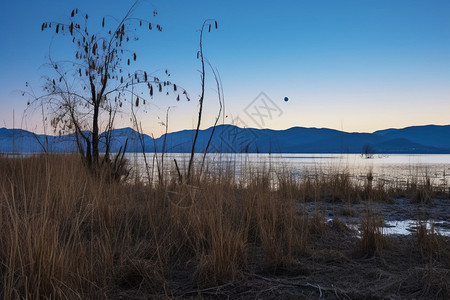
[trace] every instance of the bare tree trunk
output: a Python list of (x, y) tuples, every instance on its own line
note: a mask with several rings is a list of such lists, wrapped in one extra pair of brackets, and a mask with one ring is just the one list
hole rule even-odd
[(99, 109), (99, 105), (96, 103), (95, 107), (94, 105), (93, 122), (92, 143), (92, 158), (94, 166), (94, 167), (98, 167), (99, 155), (99, 130), (98, 123)]
[(86, 155), (85, 159), (88, 167), (89, 169), (92, 168), (92, 164), (91, 147), (91, 143), (87, 137), (86, 139)]

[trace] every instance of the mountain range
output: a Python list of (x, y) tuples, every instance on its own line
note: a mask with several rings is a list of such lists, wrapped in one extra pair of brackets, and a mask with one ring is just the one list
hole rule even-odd
[[(284, 130), (242, 128), (232, 125), (220, 125), (215, 128), (200, 130), (195, 151), (203, 152), (206, 148), (210, 139), (208, 152), (257, 153), (358, 153), (373, 154), (377, 153), (390, 154), (450, 154), (450, 125), (435, 125), (415, 126), (398, 129), (388, 129), (376, 131), (372, 133), (347, 132), (324, 128), (315, 128), (295, 127)], [(190, 152), (196, 130), (185, 130), (169, 133), (156, 139), (144, 134), (139, 138), (139, 134), (131, 128), (124, 128), (111, 130), (112, 141), (111, 152), (117, 152), (127, 139), (127, 152), (142, 152), (143, 148), (148, 152), (166, 152), (181, 153)], [(77, 151), (75, 138), (73, 134), (57, 136), (36, 134), (22, 129), (14, 129), (0, 128), (0, 152), (7, 153), (35, 153), (45, 151), (59, 153)], [(100, 150), (105, 150), (104, 141)], [(101, 134), (101, 140), (104, 140), (105, 134)], [(210, 141), (211, 134), (214, 129), (214, 133)]]

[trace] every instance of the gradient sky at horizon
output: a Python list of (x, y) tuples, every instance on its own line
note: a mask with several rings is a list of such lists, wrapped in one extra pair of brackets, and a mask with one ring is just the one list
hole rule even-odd
[[(149, 19), (164, 26), (162, 32), (143, 33), (133, 47), (139, 58), (135, 67), (160, 74), (167, 68), (171, 74), (171, 80), (189, 91), (192, 101), (176, 102), (173, 96), (156, 97), (145, 114), (140, 115), (146, 133), (159, 136), (165, 128), (158, 123), (165, 118), (166, 109), (170, 106), (169, 131), (194, 128), (197, 116), (197, 96), (200, 92), (199, 62), (196, 58), (199, 30), (204, 19), (213, 18), (218, 21), (219, 29), (205, 35), (205, 56), (220, 73), (225, 94), (226, 122), (243, 126), (283, 129), (295, 126), (324, 127), (348, 131), (369, 132), (386, 128), (430, 124), (450, 124), (450, 1), (385, 0), (369, 1), (356, 0), (288, 1), (206, 1), (156, 0), (141, 2), (135, 16)], [(134, 1), (67, 1), (63, 0), (21, 1), (4, 0), (0, 6), (0, 127), (12, 128), (14, 111), (14, 126), (39, 132), (43, 130), (39, 112), (23, 114), (27, 100), (19, 95), (27, 80), (38, 94), (42, 84), (41, 75), (50, 71), (45, 66), (49, 52), (55, 57), (69, 59), (73, 58), (73, 48), (67, 47), (62, 38), (40, 30), (43, 21), (67, 21), (73, 7), (89, 14), (89, 23), (100, 25), (103, 15), (123, 16)], [(262, 125), (245, 114), (246, 108), (263, 91), (280, 110)], [(203, 128), (212, 126), (218, 107), (214, 89), (215, 82), (209, 76)], [(125, 116), (116, 127), (130, 126)], [(159, 14), (154, 19), (150, 14), (155, 7)]]

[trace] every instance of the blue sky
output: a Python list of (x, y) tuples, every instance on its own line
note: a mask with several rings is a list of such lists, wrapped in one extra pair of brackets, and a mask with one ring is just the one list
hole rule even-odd
[[(159, 123), (170, 105), (169, 132), (193, 127), (196, 122), (197, 96), (200, 92), (199, 61), (195, 58), (198, 47), (198, 31), (204, 19), (215, 18), (219, 24), (219, 29), (205, 35), (205, 55), (220, 73), (225, 94), (227, 123), (257, 127), (283, 129), (295, 126), (336, 128), (350, 131), (371, 132), (379, 129), (427, 124), (450, 124), (450, 1), (379, 0), (279, 1), (162, 1), (141, 2), (135, 16), (146, 18), (155, 7), (159, 15), (149, 18), (163, 26), (163, 32), (142, 32), (140, 41), (132, 45), (139, 58), (136, 68), (163, 75), (162, 69), (169, 69), (172, 80), (189, 91), (192, 101), (175, 102), (174, 97), (156, 97), (146, 112), (140, 115), (146, 132), (158, 136), (164, 129)], [(42, 125), (40, 114), (23, 114), (27, 99), (20, 96), (19, 90), (24, 89), (27, 80), (38, 94), (42, 84), (41, 75), (50, 71), (44, 66), (50, 51), (52, 56), (61, 59), (74, 57), (67, 40), (39, 29), (43, 21), (67, 21), (72, 8), (88, 13), (90, 25), (100, 24), (103, 15), (122, 16), (134, 1), (59, 1), (53, 0), (29, 1), (2, 1), (0, 5), (0, 118), (0, 126), (12, 127), (13, 110), (16, 126), (40, 132)], [(260, 99), (253, 100), (263, 91), (278, 110), (261, 125), (246, 114)], [(210, 78), (207, 82), (204, 127), (211, 126), (218, 108), (214, 88), (214, 81)], [(118, 127), (130, 125), (126, 116), (118, 122)]]

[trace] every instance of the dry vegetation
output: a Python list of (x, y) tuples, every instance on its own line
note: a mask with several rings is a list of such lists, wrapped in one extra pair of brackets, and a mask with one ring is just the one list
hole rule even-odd
[[(383, 234), (382, 219), (367, 205), (366, 215), (361, 215), (361, 238), (337, 217), (327, 223), (318, 203), (348, 202), (350, 211), (352, 203), (386, 201), (402, 193), (423, 204), (433, 196), (433, 187), (417, 185), (404, 188), (373, 185), (369, 175), (365, 185), (354, 183), (346, 173), (327, 177), (317, 173), (297, 180), (286, 172), (277, 175), (275, 187), (270, 173), (248, 173), (247, 177), (238, 179), (226, 172), (210, 172), (188, 185), (178, 183), (175, 177), (151, 186), (143, 183), (138, 178), (120, 182), (112, 180), (109, 171), (95, 177), (85, 169), (77, 156), (55, 155), (21, 158), (0, 157), (0, 291), (4, 299), (75, 299), (195, 297), (214, 298), (303, 298), (323, 296), (328, 299), (379, 297), (410, 298), (448, 298), (450, 294), (450, 249), (449, 240), (420, 224), (413, 236), (389, 237)], [(316, 202), (313, 214), (308, 212), (305, 205)]]

